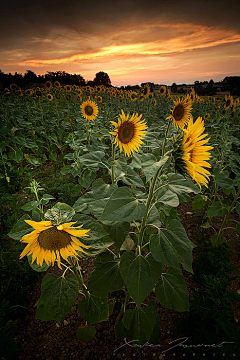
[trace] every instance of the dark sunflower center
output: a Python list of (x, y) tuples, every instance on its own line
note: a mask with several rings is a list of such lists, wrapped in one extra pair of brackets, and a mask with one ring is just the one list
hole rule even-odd
[(230, 104), (230, 100), (227, 100), (226, 103), (227, 108)]
[(86, 115), (91, 116), (93, 113), (93, 108), (91, 106), (87, 105), (85, 108), (85, 111)]
[(174, 119), (177, 121), (179, 121), (183, 118), (184, 114), (184, 107), (180, 104), (178, 104), (175, 108), (173, 112)]
[(124, 144), (125, 144), (129, 143), (134, 136), (134, 124), (130, 122), (124, 122), (119, 128), (118, 133), (118, 137), (120, 141)]
[(58, 250), (63, 248), (67, 246), (71, 242), (71, 238), (69, 234), (62, 230), (58, 230), (55, 226), (53, 227), (45, 230), (40, 233), (38, 239), (39, 245), (45, 249), (52, 250)]
[(164, 91), (165, 90), (161, 88), (160, 91), (160, 93), (163, 93)]

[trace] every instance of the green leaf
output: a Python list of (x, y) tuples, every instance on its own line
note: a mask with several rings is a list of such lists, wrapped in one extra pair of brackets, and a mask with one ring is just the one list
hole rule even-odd
[(132, 342), (136, 347), (140, 347), (149, 341), (153, 332), (158, 316), (156, 308), (156, 305), (154, 301), (150, 301), (146, 307), (137, 307), (133, 310), (129, 309), (124, 313), (123, 320), (124, 326), (129, 329), (131, 334)]
[(194, 210), (199, 209), (199, 210), (203, 208), (206, 204), (207, 202), (207, 198), (208, 200), (207, 196), (205, 196), (201, 194), (197, 194), (194, 198), (192, 204), (193, 211)]
[(172, 192), (171, 190), (167, 190), (164, 195), (160, 198), (159, 197), (158, 202), (164, 203), (166, 205), (173, 207), (177, 207), (179, 204), (179, 199), (176, 193)]
[(55, 153), (51, 153), (50, 155), (49, 153), (49, 157), (52, 161), (56, 161), (57, 159), (57, 154)]
[(208, 211), (207, 216), (223, 216), (227, 214), (228, 212), (226, 208), (222, 205), (220, 201), (215, 201), (210, 207)]
[(44, 206), (46, 204), (51, 200), (56, 199), (54, 197), (48, 194), (44, 194), (41, 200), (41, 202)]
[(175, 268), (179, 268), (181, 263), (184, 269), (192, 273), (192, 250), (195, 246), (188, 238), (184, 228), (178, 220), (172, 220), (169, 224), (166, 229), (160, 229), (159, 234), (153, 235), (150, 238), (150, 250), (152, 255), (156, 261)]
[(220, 245), (225, 242), (226, 242), (226, 240), (222, 235), (218, 234), (214, 234), (211, 238), (211, 242), (213, 247), (216, 247)]
[(132, 195), (132, 193), (130, 189), (126, 187), (121, 187), (114, 192), (109, 199), (99, 220), (102, 221), (122, 221), (120, 222), (139, 220), (146, 214), (147, 210), (145, 205)]
[(170, 173), (168, 175), (168, 185), (169, 189), (179, 195), (183, 193), (188, 193), (186, 194), (193, 192), (196, 194), (200, 193), (201, 192), (198, 186), (193, 183), (190, 179), (186, 179), (183, 175), (180, 174)]
[(103, 264), (102, 265), (101, 267), (97, 267), (91, 274), (89, 279), (88, 286), (89, 291), (90, 291), (113, 292), (122, 288), (124, 284), (119, 269), (119, 261), (115, 260), (111, 261)]
[(123, 321), (121, 319), (119, 322), (115, 324), (114, 329), (115, 331), (115, 335), (118, 339), (127, 337), (129, 331), (124, 325)]
[(79, 161), (84, 165), (90, 170), (94, 171), (98, 170), (99, 166), (99, 164), (105, 155), (106, 154), (102, 151), (93, 151), (89, 153), (81, 156), (79, 157)]
[(31, 201), (27, 203), (22, 206), (21, 209), (25, 211), (30, 211), (35, 210), (38, 206), (38, 201)]
[(15, 240), (21, 240), (23, 236), (33, 231), (34, 229), (24, 221), (27, 220), (31, 220), (30, 216), (26, 214), (24, 214), (17, 222), (13, 227), (12, 229), (8, 234), (9, 237)]
[(99, 254), (96, 258), (95, 262), (94, 263), (94, 268), (98, 268), (102, 266), (104, 264), (110, 262), (114, 260), (114, 255), (108, 251), (104, 251), (104, 252)]
[(89, 188), (91, 184), (95, 179), (96, 177), (96, 173), (91, 171), (86, 170), (82, 175), (82, 176), (78, 178), (78, 180), (79, 184), (85, 188)]
[(105, 249), (113, 244), (113, 241), (108, 235), (102, 226), (96, 220), (89, 216), (81, 214), (75, 214), (75, 215), (72, 220), (78, 222), (74, 225), (77, 226), (83, 224), (83, 229), (91, 229), (88, 233), (89, 237), (83, 237), (81, 238), (81, 242), (91, 247), (89, 249), (85, 249), (83, 250), (87, 252), (86, 253), (80, 252), (78, 252), (79, 254), (82, 258), (86, 258), (94, 256), (104, 251)]
[(91, 342), (95, 336), (96, 334), (96, 330), (95, 326), (89, 326), (85, 325), (84, 327), (79, 327), (77, 330), (77, 335), (79, 339), (86, 343)]
[(240, 203), (238, 202), (236, 202), (235, 208), (237, 213), (238, 213), (239, 217), (240, 215)]
[[(55, 321), (59, 322), (67, 315), (73, 306), (77, 298), (79, 290), (79, 285), (76, 276), (72, 274), (64, 278), (63, 277), (59, 277), (54, 274), (48, 274), (43, 278), (41, 287), (42, 291), (40, 299), (40, 304), (43, 304), (44, 308), (51, 316)], [(36, 318), (42, 321), (41, 314), (37, 310)]]
[(108, 297), (107, 293), (92, 293), (90, 297), (81, 301), (80, 302), (78, 306), (79, 311), (82, 317), (88, 322), (92, 324), (99, 323), (108, 319), (109, 315), (109, 311), (108, 302), (107, 304)]
[(60, 224), (70, 222), (75, 213), (75, 210), (67, 204), (58, 202), (57, 204), (46, 212), (44, 216), (46, 220), (51, 221), (53, 225), (54, 224)]
[(71, 165), (67, 165), (63, 167), (60, 172), (63, 176), (66, 175), (71, 172), (72, 168), (72, 166)]
[(215, 180), (218, 186), (222, 187), (224, 189), (228, 190), (232, 190), (233, 188), (233, 181), (229, 176), (229, 172), (226, 170), (219, 171), (215, 170), (214, 169)]
[(126, 223), (119, 224), (119, 226), (112, 226), (104, 225), (104, 229), (106, 230), (110, 237), (114, 242), (114, 247), (118, 250), (120, 250), (121, 247), (126, 238), (129, 233), (130, 229), (130, 223), (128, 222), (124, 222)]
[(36, 259), (32, 264), (32, 254), (28, 256), (27, 256), (29, 264), (32, 268), (35, 271), (39, 272), (43, 272), (47, 270), (51, 265), (51, 262), (48, 266), (47, 263), (43, 262), (43, 265), (41, 266), (36, 263)]
[(151, 255), (146, 258), (141, 255), (135, 256), (134, 252), (125, 252), (122, 256), (120, 262), (120, 271), (123, 279), (130, 295), (139, 307), (152, 290), (162, 272), (162, 266), (158, 262), (153, 259)]
[(142, 180), (138, 174), (133, 170), (131, 169), (129, 165), (122, 163), (124, 162), (119, 161), (115, 161), (115, 177), (119, 180), (121, 180), (126, 184), (131, 186), (134, 185), (138, 187), (144, 187), (143, 181)]
[(170, 268), (167, 273), (162, 273), (162, 279), (157, 284), (155, 288), (155, 292), (156, 296), (162, 305), (163, 305), (170, 309), (176, 310), (181, 312), (189, 310), (189, 295), (187, 287), (181, 270), (173, 268)]
[(159, 169), (161, 167), (166, 163), (169, 158), (169, 156), (164, 156), (158, 161), (156, 161), (156, 159), (154, 155), (150, 154), (144, 154), (142, 157), (141, 162), (142, 160), (142, 168), (143, 172), (146, 177), (146, 180), (147, 182), (154, 177), (154, 176)]

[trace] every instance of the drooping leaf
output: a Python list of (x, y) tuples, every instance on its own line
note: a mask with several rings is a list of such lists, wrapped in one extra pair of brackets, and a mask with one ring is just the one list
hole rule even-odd
[[(37, 307), (41, 308), (42, 304), (47, 313), (51, 315), (52, 319), (53, 319), (59, 322), (67, 315), (73, 306), (77, 298), (79, 290), (79, 285), (76, 276), (72, 274), (64, 278), (58, 276), (54, 274), (48, 274), (43, 278), (41, 287), (42, 291), (40, 299), (41, 300)], [(36, 318), (42, 320), (41, 315), (42, 309), (39, 313), (37, 310)]]
[(161, 275), (162, 271), (162, 265), (155, 261), (151, 255), (145, 258), (141, 255), (135, 256), (135, 254), (129, 251), (124, 253), (121, 258), (120, 263), (120, 271), (123, 279), (130, 295), (139, 307), (152, 290), (158, 279)]
[(155, 288), (155, 293), (157, 297), (161, 304), (167, 307), (167, 308), (179, 311), (189, 311), (189, 295), (187, 287), (181, 270), (174, 268), (170, 268), (167, 273), (162, 273), (162, 279), (157, 284)]
[(166, 265), (176, 268), (179, 268), (181, 264), (186, 271), (192, 272), (192, 250), (195, 246), (188, 238), (184, 228), (178, 220), (172, 220), (166, 228), (160, 229), (159, 233), (150, 237), (150, 249), (151, 253), (155, 260)]

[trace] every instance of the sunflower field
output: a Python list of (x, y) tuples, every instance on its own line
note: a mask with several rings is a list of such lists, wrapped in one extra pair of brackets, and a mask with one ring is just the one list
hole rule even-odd
[[(202, 359), (203, 354), (227, 354), (229, 360), (239, 357), (240, 285), (238, 253), (240, 249), (239, 237), (240, 233), (240, 101), (230, 96), (199, 97), (192, 88), (184, 95), (172, 95), (164, 85), (155, 91), (147, 84), (138, 91), (126, 90), (100, 85), (95, 87), (70, 85), (63, 86), (58, 82), (47, 81), (45, 85), (22, 89), (13, 84), (1, 93), (0, 191), (1, 195), (1, 290), (0, 334), (4, 340), (0, 349), (2, 359), (21, 358), (21, 343), (16, 341), (19, 313), (28, 316), (30, 296), (36, 283), (42, 283), (33, 315), (36, 322), (62, 324), (73, 310), (81, 317), (81, 322), (76, 324), (75, 335), (80, 347), (91, 348), (101, 336), (97, 337), (98, 325), (111, 320), (117, 345), (112, 350), (112, 357), (120, 355), (127, 338), (130, 343), (128, 357), (147, 358), (146, 351), (153, 348), (159, 359), (176, 355), (180, 359), (195, 356)], [(183, 314), (171, 339), (160, 346), (163, 324), (161, 318), (162, 308)], [(93, 265), (86, 278), (82, 269), (93, 259)], [(188, 227), (188, 216), (194, 214), (194, 219)], [(89, 352), (81, 358), (92, 357)], [(196, 350), (197, 345), (202, 344), (201, 349)]]

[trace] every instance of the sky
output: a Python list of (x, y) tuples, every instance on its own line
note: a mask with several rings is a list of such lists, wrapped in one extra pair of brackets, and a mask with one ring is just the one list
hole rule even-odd
[(226, 76), (240, 76), (240, 2), (235, 0), (148, 0), (84, 0), (7, 0), (1, 5), (0, 22), (0, 69), (5, 73), (25, 73), (28, 69), (41, 76), (50, 71), (63, 71), (73, 74), (81, 74), (85, 80), (93, 80), (97, 72), (103, 71), (109, 74), (112, 85), (116, 86), (140, 84), (146, 82), (169, 85), (174, 82), (178, 84), (192, 84), (196, 80), (201, 81), (208, 80), (220, 81)]

